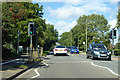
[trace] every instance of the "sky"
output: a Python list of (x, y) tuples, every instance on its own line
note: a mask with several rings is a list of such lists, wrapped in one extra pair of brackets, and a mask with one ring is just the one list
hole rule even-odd
[[(118, 9), (118, 1), (120, 0), (83, 0), (85, 1), (81, 0), (32, 0), (33, 3), (39, 3), (39, 5), (43, 5), (43, 13), (44, 11), (43, 19), (46, 19), (46, 23), (53, 24), (58, 31), (60, 36), (64, 32), (68, 31), (67, 32), (74, 27), (77, 23), (76, 21), (80, 16), (85, 15), (97, 14), (104, 15), (108, 22), (111, 26), (110, 30), (111, 29), (114, 28), (117, 22), (117, 18), (116, 17)], [(117, 39), (116, 38), (115, 43), (117, 43)], [(118, 32), (117, 33), (118, 35)]]

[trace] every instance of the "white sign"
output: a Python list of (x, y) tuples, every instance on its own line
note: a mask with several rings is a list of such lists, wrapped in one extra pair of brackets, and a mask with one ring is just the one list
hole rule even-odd
[(85, 44), (85, 42), (82, 43)]

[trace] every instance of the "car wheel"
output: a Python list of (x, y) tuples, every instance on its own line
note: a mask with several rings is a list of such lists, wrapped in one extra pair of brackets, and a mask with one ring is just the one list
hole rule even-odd
[(111, 58), (109, 58), (107, 59), (111, 61)]
[(86, 56), (87, 59), (89, 59), (89, 56)]
[(94, 60), (95, 59), (93, 55), (91, 56), (91, 60)]

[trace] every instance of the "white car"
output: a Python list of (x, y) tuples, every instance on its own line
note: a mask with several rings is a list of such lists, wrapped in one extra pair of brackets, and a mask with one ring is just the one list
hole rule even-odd
[(59, 45), (57, 46), (53, 49), (54, 53), (54, 55), (61, 54), (67, 54), (67, 48), (66, 47), (62, 45)]

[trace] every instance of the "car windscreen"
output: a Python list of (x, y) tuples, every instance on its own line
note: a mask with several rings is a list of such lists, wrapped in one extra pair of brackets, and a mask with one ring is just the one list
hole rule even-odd
[(106, 47), (103, 45), (92, 45), (92, 48), (95, 49), (102, 49), (106, 50)]
[(77, 47), (72, 47), (72, 49), (77, 49)]
[(65, 48), (65, 46), (56, 46), (56, 48)]
[(67, 47), (69, 49), (72, 47)]

